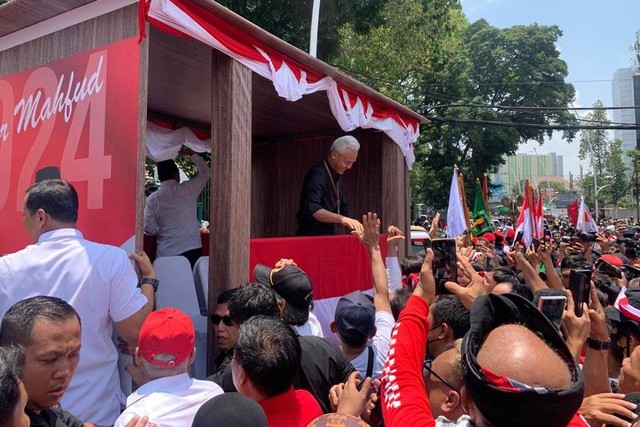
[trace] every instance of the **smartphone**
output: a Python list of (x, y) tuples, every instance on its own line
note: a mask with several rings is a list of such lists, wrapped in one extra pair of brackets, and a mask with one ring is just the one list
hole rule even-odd
[(431, 248), (434, 253), (434, 257), (432, 265), (436, 287), (436, 295), (440, 295), (449, 293), (444, 284), (448, 281), (457, 282), (457, 276), (456, 244), (455, 239), (433, 239), (431, 242)]
[(550, 295), (546, 295), (540, 296), (538, 303), (538, 308), (554, 325), (558, 329), (560, 329), (562, 316), (566, 305), (566, 296)]
[(581, 317), (583, 313), (583, 303), (588, 303), (589, 301), (591, 276), (592, 272), (591, 270), (575, 269), (570, 270), (569, 286), (574, 302), (576, 316)]
[(513, 243), (515, 246), (515, 243), (520, 243), (523, 237), (523, 231), (519, 231), (516, 235), (514, 240)]
[(538, 248), (539, 248), (540, 244), (541, 243), (539, 239), (533, 238), (532, 241), (532, 245), (535, 252), (537, 252)]
[(552, 240), (552, 234), (550, 229), (549, 228), (545, 228), (544, 230), (544, 234), (545, 240)]
[(598, 259), (595, 264), (595, 269), (597, 272), (611, 277), (622, 278), (622, 270), (611, 264), (607, 262), (602, 259)]

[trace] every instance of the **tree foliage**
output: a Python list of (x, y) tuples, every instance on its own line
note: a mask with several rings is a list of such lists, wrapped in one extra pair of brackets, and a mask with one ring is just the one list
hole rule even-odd
[[(627, 196), (630, 186), (629, 171), (623, 160), (622, 140), (616, 139), (611, 141), (606, 130), (596, 129), (581, 130), (579, 156), (581, 160), (589, 159), (592, 167), (592, 172), (586, 175), (581, 186), (587, 191), (589, 201), (595, 200), (595, 189), (593, 183), (593, 175), (595, 172), (598, 189), (597, 199), (601, 202), (617, 205)], [(585, 118), (591, 124), (597, 124), (608, 125), (610, 122), (600, 100), (594, 104), (594, 110), (587, 114)]]
[[(219, 3), (280, 38), (305, 51), (309, 51), (309, 46), (313, 0), (297, 0), (293, 1), (275, 0), (217, 0)], [(352, 27), (358, 34), (365, 34), (373, 27), (381, 23), (381, 11), (385, 0), (322, 0), (320, 8), (317, 54), (318, 58), (328, 60), (335, 56), (339, 49), (340, 43), (339, 29), (348, 23), (353, 23)]]

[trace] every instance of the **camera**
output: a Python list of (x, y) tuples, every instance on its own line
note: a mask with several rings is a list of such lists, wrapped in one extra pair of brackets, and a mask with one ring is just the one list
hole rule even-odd
[(592, 233), (584, 233), (584, 232), (579, 234), (579, 238), (581, 242), (595, 242), (596, 240), (596, 235)]

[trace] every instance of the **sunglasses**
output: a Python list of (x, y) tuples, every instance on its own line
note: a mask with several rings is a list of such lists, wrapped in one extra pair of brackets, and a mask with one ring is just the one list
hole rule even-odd
[(460, 391), (445, 380), (434, 371), (431, 368), (432, 361), (427, 359), (424, 363), (423, 368), (431, 375), (432, 375), (442, 383), (451, 389), (459, 393)]
[(233, 326), (234, 324), (230, 316), (222, 316), (215, 314), (211, 314), (210, 317), (211, 322), (215, 325), (219, 325), (221, 321), (227, 326)]

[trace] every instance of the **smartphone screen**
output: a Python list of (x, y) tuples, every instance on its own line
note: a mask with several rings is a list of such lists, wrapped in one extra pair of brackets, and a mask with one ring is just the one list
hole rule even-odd
[(554, 325), (558, 329), (560, 329), (561, 323), (562, 315), (564, 311), (566, 303), (566, 296), (546, 296), (542, 295), (544, 296), (540, 296), (538, 303), (538, 308)]
[(574, 302), (576, 316), (581, 317), (583, 313), (583, 308), (582, 304), (589, 301), (591, 277), (592, 270), (584, 270), (572, 269), (570, 271), (569, 286)]
[(433, 270), (436, 287), (436, 294), (439, 295), (449, 293), (444, 284), (447, 281), (457, 282), (456, 244), (454, 239), (433, 239), (431, 247), (434, 253)]

